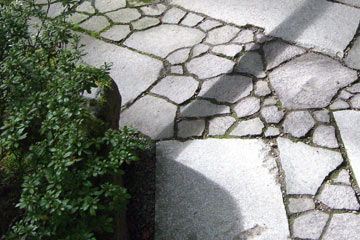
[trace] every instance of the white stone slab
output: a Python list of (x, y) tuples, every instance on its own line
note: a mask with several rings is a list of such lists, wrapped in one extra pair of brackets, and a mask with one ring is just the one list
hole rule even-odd
[(157, 151), (156, 181), (155, 234), (155, 240), (214, 239), (220, 240), (239, 239), (248, 239), (252, 236), (259, 240), (267, 240), (271, 239), (286, 240), (289, 236), (288, 223), (279, 184), (264, 163), (276, 166), (275, 160), (269, 157), (269, 148), (260, 140), (216, 139), (206, 139), (183, 142), (173, 141), (159, 142), (156, 147)]
[(325, 240), (346, 240), (344, 239), (354, 240), (359, 239), (360, 216), (355, 214), (349, 213), (345, 213), (341, 214), (334, 214), (332, 218), (329, 226), (327, 230), (322, 239)]

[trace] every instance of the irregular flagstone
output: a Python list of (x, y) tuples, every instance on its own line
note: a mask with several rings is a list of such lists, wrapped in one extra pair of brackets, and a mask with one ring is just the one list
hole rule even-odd
[(81, 35), (81, 41), (80, 43), (85, 45), (84, 50), (88, 54), (82, 57), (83, 61), (90, 65), (97, 67), (101, 66), (106, 62), (112, 62), (113, 64), (110, 71), (110, 75), (116, 83), (122, 97), (122, 106), (133, 100), (148, 88), (152, 84), (157, 80), (159, 73), (163, 66), (162, 62), (158, 60), (149, 57), (121, 47), (101, 41), (86, 35)]
[(95, 8), (99, 10), (99, 12), (106, 12), (126, 7), (126, 0), (95, 0)]
[(269, 75), (271, 85), (279, 96), (283, 106), (289, 109), (320, 108), (328, 106), (332, 98), (340, 88), (344, 87), (353, 82), (357, 79), (357, 75), (356, 71), (351, 70), (343, 66), (338, 62), (328, 57), (312, 53), (309, 53), (294, 59), (271, 72)]
[(345, 90), (342, 90), (339, 95), (338, 97), (344, 100), (347, 100), (353, 96), (354, 95), (350, 93)]
[(315, 124), (315, 122), (311, 116), (309, 112), (303, 111), (300, 111), (296, 112), (291, 112), (285, 119), (283, 125), (284, 132), (287, 133), (291, 134), (293, 136), (298, 138), (303, 137), (312, 129)]
[(93, 16), (87, 20), (79, 25), (82, 28), (90, 31), (99, 32), (110, 25), (110, 24), (106, 17), (102, 16)]
[(182, 21), (181, 22), (182, 25), (185, 25), (190, 27), (194, 27), (195, 26), (199, 23), (204, 19), (202, 16), (192, 13), (188, 13), (184, 20)]
[(151, 89), (151, 92), (160, 95), (164, 96), (168, 98), (178, 104), (180, 104), (187, 100), (193, 96), (199, 84), (194, 78), (186, 76), (168, 76), (163, 79), (155, 86)]
[(262, 108), (261, 113), (262, 117), (264, 118), (267, 123), (278, 123), (283, 119), (285, 112), (281, 110), (279, 110), (277, 106), (268, 106), (270, 107), (266, 107)]
[(263, 163), (267, 161), (275, 163), (274, 159), (269, 158), (269, 147), (259, 140), (223, 139), (208, 139), (182, 142), (174, 141), (158, 142), (156, 148), (157, 152), (156, 183), (155, 239), (160, 240), (209, 239), (244, 239), (252, 234), (258, 239), (287, 239), (289, 235), (288, 224), (279, 184)]
[(255, 41), (254, 40), (254, 35), (253, 31), (246, 29), (242, 30), (241, 31), (238, 35), (232, 42), (237, 43), (243, 44), (251, 42)]
[(355, 195), (355, 193), (353, 189), (349, 186), (335, 185), (326, 184), (321, 192), (317, 197), (317, 199), (328, 206), (333, 209), (359, 210), (360, 205), (359, 204)]
[(256, 82), (254, 94), (258, 96), (266, 96), (270, 94), (271, 92), (271, 91), (266, 81), (261, 81), (261, 80)]
[(170, 63), (174, 65), (177, 64), (184, 63), (189, 57), (190, 52), (190, 48), (185, 48), (187, 49), (181, 49), (176, 51), (168, 56), (167, 59)]
[(350, 179), (350, 175), (348, 171), (344, 169), (342, 170), (341, 170), (337, 176), (333, 181), (334, 183), (338, 183), (342, 184), (351, 185)]
[(339, 166), (343, 161), (341, 154), (333, 151), (312, 147), (300, 142), (295, 143), (285, 138), (278, 138), (277, 140), (280, 153), (281, 164), (285, 172), (287, 194), (306, 194), (315, 195), (315, 194), (327, 175)]
[(351, 106), (348, 103), (343, 100), (339, 99), (336, 100), (330, 105), (330, 109), (333, 110), (338, 110), (347, 109)]
[(360, 180), (360, 147), (359, 149), (360, 143), (360, 112), (355, 111), (351, 110), (347, 110), (343, 111), (338, 111), (333, 113), (338, 127), (339, 128), (341, 137), (345, 146), (346, 151), (349, 159), (350, 164), (353, 170), (355, 176), (358, 181)]
[(242, 51), (243, 47), (240, 45), (234, 44), (231, 44), (227, 45), (220, 45), (213, 47), (212, 52), (226, 56), (230, 57), (234, 57), (239, 53)]
[(224, 135), (229, 128), (234, 124), (236, 120), (233, 117), (227, 116), (223, 117), (218, 117), (210, 120), (209, 123), (209, 131), (208, 135), (211, 136), (220, 135)]
[(207, 98), (214, 98), (219, 102), (223, 102), (234, 103), (243, 98), (249, 96), (253, 88), (252, 79), (248, 77), (239, 75), (221, 75), (221, 76), (210, 79), (204, 82), (199, 93), (199, 96)]
[(124, 126), (128, 126), (133, 127), (137, 129), (142, 133), (154, 139), (159, 139), (172, 137), (174, 134), (174, 121), (177, 107), (174, 105), (162, 99), (148, 95), (143, 97), (137, 101), (131, 106), (127, 109), (121, 113), (120, 123), (120, 129)]
[(360, 93), (360, 83), (357, 83), (352, 86), (346, 89), (350, 92), (353, 93)]
[[(222, 1), (214, 0), (173, 0), (172, 3), (179, 5), (189, 10), (202, 13), (217, 19), (221, 19), (226, 22), (230, 22), (240, 26), (244, 26), (248, 24), (264, 28), (266, 34), (284, 39), (290, 42), (296, 42), (302, 45), (311, 46), (320, 51), (324, 52), (328, 52), (334, 55), (338, 52), (342, 53), (354, 36), (357, 29), (360, 17), (358, 9), (324, 0), (300, 0), (296, 1), (278, 0), (269, 0), (264, 2), (263, 0), (247, 0), (243, 1), (233, 0)], [(332, 31), (337, 28), (340, 31)]]
[(144, 17), (132, 23), (132, 25), (133, 29), (138, 30), (143, 30), (148, 28), (159, 24), (160, 22), (160, 20), (156, 18), (152, 17)]
[(124, 39), (130, 32), (130, 29), (128, 25), (115, 25), (110, 28), (110, 29), (106, 31), (101, 33), (100, 36), (115, 41), (120, 41)]
[(219, 22), (214, 20), (205, 20), (204, 22), (199, 25), (199, 26), (202, 30), (206, 31), (210, 30), (214, 28), (222, 25), (223, 24)]
[(46, 5), (42, 7), (42, 11), (47, 12), (47, 17), (51, 18), (55, 18), (61, 15), (65, 9), (65, 7), (59, 2), (55, 2), (57, 3), (52, 3), (48, 10), (48, 6)]
[(163, 24), (157, 27), (152, 28), (144, 31), (134, 33), (126, 40), (124, 44), (129, 47), (164, 58), (171, 52), (177, 49), (186, 47), (190, 47), (200, 42), (204, 38), (205, 34), (199, 30), (190, 28), (172, 25)]
[(227, 25), (212, 30), (208, 32), (208, 36), (206, 40), (204, 41), (207, 43), (215, 45), (218, 44), (223, 44), (228, 42), (233, 39), (240, 30), (239, 28)]
[(344, 61), (346, 65), (352, 68), (354, 68), (360, 70), (360, 38), (359, 38), (357, 39), (356, 39), (353, 45), (348, 54), (345, 58)]
[(204, 79), (217, 76), (223, 74), (227, 73), (231, 73), (235, 64), (235, 63), (225, 58), (220, 57), (210, 54), (205, 54), (205, 55), (192, 59), (191, 61), (186, 64), (186, 66), (189, 72), (196, 75), (201, 79)]
[(193, 47), (192, 54), (193, 57), (196, 57), (208, 51), (209, 50), (209, 46), (204, 44), (200, 44), (196, 45)]
[(146, 15), (151, 16), (158, 16), (162, 14), (166, 9), (166, 6), (163, 4), (157, 4), (155, 5), (145, 6), (140, 8), (142, 12)]
[(360, 94), (355, 95), (354, 97), (352, 97), (350, 101), (352, 108), (359, 109), (360, 109)]
[(170, 23), (175, 24), (179, 23), (181, 19), (185, 16), (186, 12), (178, 8), (174, 7), (170, 9), (165, 13), (165, 14), (162, 19), (162, 22), (165, 23)]
[(305, 53), (305, 49), (295, 46), (293, 46), (282, 41), (278, 40), (266, 43), (263, 48), (266, 65), (266, 69), (268, 70), (278, 66), (279, 65), (284, 62), (298, 55)]
[(234, 107), (234, 111), (240, 119), (241, 118), (246, 117), (251, 115), (259, 111), (260, 109), (260, 99), (259, 99), (255, 97), (250, 97), (242, 100)]
[(321, 125), (316, 128), (313, 134), (313, 142), (318, 145), (321, 146), (329, 148), (337, 148), (339, 147), (335, 134), (335, 128), (332, 126), (327, 126)]
[(235, 71), (241, 73), (248, 73), (258, 78), (262, 78), (266, 77), (266, 75), (264, 71), (262, 60), (260, 54), (256, 52), (246, 52), (245, 54), (240, 57), (235, 67)]
[(322, 122), (329, 123), (330, 121), (329, 111), (327, 109), (323, 109), (323, 110), (316, 111), (314, 112), (314, 116), (317, 121)]
[(317, 239), (321, 236), (322, 231), (326, 224), (329, 217), (330, 216), (326, 213), (319, 211), (316, 210), (311, 212), (302, 215), (296, 218), (293, 224), (293, 236), (298, 238), (309, 239)]
[(315, 205), (313, 199), (307, 198), (290, 198), (289, 201), (288, 207), (290, 214), (302, 212), (315, 209)]
[(181, 66), (172, 66), (171, 69), (171, 73), (176, 74), (183, 74), (183, 67)]
[(217, 105), (205, 100), (196, 100), (192, 101), (186, 105), (180, 107), (180, 116), (183, 117), (203, 117), (221, 114), (225, 114), (230, 113), (230, 107), (223, 105)]
[(185, 138), (195, 136), (201, 136), (205, 128), (205, 121), (203, 120), (184, 120), (178, 123), (178, 137), (183, 138)]
[(230, 135), (233, 136), (252, 136), (261, 135), (264, 127), (264, 125), (260, 119), (261, 118), (254, 118), (256, 119), (245, 120), (247, 121), (242, 121), (231, 131)]
[(66, 17), (65, 21), (72, 24), (77, 24), (88, 18), (89, 16), (87, 15), (75, 12), (70, 15), (66, 16)]
[(95, 10), (92, 5), (90, 1), (83, 1), (76, 9), (76, 11), (85, 12), (89, 13), (90, 14), (96, 13), (95, 12)]
[(280, 130), (278, 128), (274, 127), (268, 127), (264, 134), (266, 138), (267, 137), (275, 137), (279, 135), (280, 135)]
[(272, 98), (274, 97), (268, 97), (270, 98), (266, 98), (264, 101), (263, 105), (266, 106), (272, 105), (276, 105), (277, 103), (276, 99)]
[(360, 216), (355, 214), (349, 213), (341, 213), (339, 214), (335, 213), (332, 218), (329, 226), (322, 239), (325, 240), (337, 240), (354, 239), (358, 239), (359, 237)]
[(128, 8), (124, 9), (121, 9), (117, 11), (108, 13), (106, 14), (113, 22), (122, 23), (128, 23), (135, 20), (139, 19), (141, 16), (141, 15), (137, 9), (133, 8)]

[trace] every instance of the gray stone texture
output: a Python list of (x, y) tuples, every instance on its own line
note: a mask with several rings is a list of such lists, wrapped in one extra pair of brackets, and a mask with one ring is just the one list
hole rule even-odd
[(183, 74), (183, 67), (181, 66), (171, 66), (171, 70), (170, 68), (171, 73), (176, 74)]
[(106, 14), (113, 22), (120, 23), (128, 23), (135, 20), (139, 19), (141, 16), (141, 15), (137, 9), (133, 8), (128, 8), (124, 9), (121, 9), (117, 11), (111, 12)]
[(106, 12), (126, 7), (126, 0), (95, 0), (95, 7), (101, 12)]
[(239, 28), (227, 25), (220, 27), (212, 30), (208, 32), (208, 36), (205, 41), (207, 43), (215, 45), (219, 44), (223, 44), (228, 42), (233, 39), (240, 30)]
[[(296, 1), (280, 0), (269, 0), (264, 2), (263, 0), (247, 0), (243, 1), (233, 0), (222, 1), (214, 0), (173, 0), (172, 4), (177, 4), (185, 8), (196, 12), (200, 12), (215, 18), (222, 19), (223, 21), (233, 23), (239, 26), (244, 26), (248, 24), (264, 28), (267, 35), (278, 37), (289, 41), (298, 43), (305, 46), (314, 47), (316, 50), (334, 55), (338, 52), (342, 55), (343, 51), (352, 39), (357, 29), (360, 16), (358, 9), (324, 0), (300, 0)], [(333, 30), (338, 28), (338, 32)]]
[(277, 141), (280, 152), (280, 156), (282, 167), (285, 172), (286, 188), (288, 194), (306, 194), (315, 195), (325, 178), (329, 173), (337, 168), (343, 161), (341, 154), (333, 151), (312, 147), (301, 142), (295, 143), (288, 139), (279, 137)]
[(234, 57), (239, 53), (241, 52), (243, 48), (241, 45), (233, 44), (229, 44), (227, 45), (220, 45), (213, 47), (212, 52), (214, 53), (223, 55), (229, 57)]
[(95, 13), (95, 10), (92, 5), (90, 1), (83, 1), (76, 9), (76, 11), (83, 12), (85, 12), (91, 14)]
[(152, 17), (144, 17), (136, 21), (131, 24), (133, 28), (133, 29), (138, 30), (142, 30), (158, 25), (160, 22), (160, 20), (156, 18)]
[(181, 19), (185, 16), (186, 12), (178, 8), (174, 7), (170, 9), (169, 9), (162, 18), (162, 22), (165, 23), (170, 23), (175, 24), (179, 23)]
[(268, 127), (264, 134), (266, 138), (267, 137), (275, 137), (279, 135), (280, 135), (280, 130), (278, 128), (274, 127)]
[(341, 99), (337, 99), (330, 105), (330, 109), (333, 110), (339, 110), (348, 109), (350, 106), (347, 102)]
[(106, 31), (101, 33), (100, 36), (114, 41), (120, 41), (124, 39), (130, 32), (130, 29), (128, 25), (115, 25), (110, 28), (110, 29)]
[(178, 137), (183, 138), (185, 138), (197, 136), (201, 136), (205, 128), (205, 121), (203, 120), (184, 120), (178, 123)]
[(185, 20), (181, 21), (181, 24), (186, 26), (193, 27), (195, 26), (203, 20), (203, 17), (199, 15), (192, 13), (188, 13), (184, 19)]
[(138, 100), (130, 107), (121, 113), (120, 123), (120, 127), (127, 126), (133, 127), (137, 129), (144, 134), (154, 139), (169, 138), (173, 136), (174, 132), (173, 128), (176, 111), (177, 107), (174, 105), (162, 99), (155, 97), (147, 95)]
[(339, 95), (338, 97), (344, 100), (347, 100), (353, 96), (354, 95), (345, 90), (342, 90)]
[(254, 35), (253, 31), (247, 29), (243, 29), (238, 35), (232, 42), (242, 44), (249, 43), (254, 41)]
[(252, 234), (258, 240), (275, 239), (288, 239), (289, 235), (288, 225), (279, 184), (277, 184), (274, 176), (263, 162), (275, 163), (274, 159), (269, 158), (269, 147), (259, 140), (223, 139), (207, 139), (182, 142), (174, 141), (158, 142), (156, 148), (157, 153), (156, 170), (155, 239), (160, 240), (209, 239), (216, 239), (221, 240), (250, 238)]
[(262, 108), (261, 113), (262, 117), (264, 118), (267, 123), (278, 123), (283, 119), (285, 112), (281, 110), (279, 110), (277, 106), (268, 106), (270, 107), (266, 107)]
[(303, 214), (296, 218), (293, 224), (293, 236), (298, 238), (307, 239), (318, 239), (321, 235), (322, 231), (326, 224), (329, 217), (330, 216), (326, 213), (319, 211), (316, 210), (311, 212)]
[(330, 121), (329, 111), (326, 109), (322, 109), (324, 110), (321, 110), (313, 112), (315, 119), (320, 122), (329, 123)]
[(199, 25), (199, 26), (202, 30), (207, 31), (219, 26), (223, 24), (215, 20), (206, 20)]
[(55, 18), (61, 15), (65, 9), (61, 2), (57, 2), (56, 3), (52, 3), (48, 10), (48, 5), (46, 5), (42, 7), (42, 11), (47, 12), (47, 17), (51, 18)]
[(260, 99), (259, 99), (255, 97), (249, 97), (242, 100), (238, 103), (236, 105), (234, 108), (234, 111), (240, 119), (241, 118), (246, 117), (251, 115), (259, 111), (260, 109)]
[(340, 134), (346, 150), (349, 161), (356, 179), (360, 182), (360, 147), (359, 149), (360, 143), (360, 112), (356, 111), (348, 110), (343, 111), (338, 111), (333, 113), (338, 127), (340, 131)]
[(252, 79), (248, 77), (239, 75), (221, 75), (221, 76), (210, 79), (204, 82), (202, 86), (200, 93), (199, 91), (199, 96), (207, 98), (213, 98), (220, 102), (234, 103), (242, 98), (246, 97), (250, 94), (253, 89)]
[(266, 77), (261, 57), (259, 53), (255, 52), (246, 52), (245, 54), (240, 57), (235, 67), (235, 71), (241, 73), (247, 73), (252, 75), (258, 78), (262, 78)]
[(151, 92), (156, 94), (161, 95), (166, 97), (172, 101), (178, 104), (180, 104), (189, 99), (193, 96), (198, 86), (198, 82), (193, 78), (188, 76), (167, 76), (151, 89)]
[(82, 28), (90, 31), (99, 32), (110, 25), (109, 21), (103, 16), (93, 16), (87, 20), (79, 25)]
[(359, 215), (350, 213), (335, 213), (332, 218), (329, 226), (322, 239), (325, 240), (343, 240), (347, 239), (352, 240), (359, 239), (359, 235), (360, 217)]
[(218, 117), (210, 120), (209, 123), (209, 130), (208, 135), (211, 136), (220, 135), (224, 135), (229, 128), (234, 124), (236, 120), (233, 117), (227, 116), (223, 117)]
[(340, 88), (344, 87), (353, 82), (357, 79), (357, 75), (355, 71), (349, 69), (344, 67), (338, 62), (328, 57), (312, 53), (309, 53), (294, 59), (271, 72), (269, 75), (271, 85), (279, 96), (282, 103), (285, 108), (292, 109), (317, 108), (322, 108), (328, 106), (332, 98)]
[(338, 0), (338, 2), (339, 2), (351, 5), (351, 6), (360, 7), (360, 5), (359, 1), (355, 0)]
[(355, 195), (354, 191), (350, 186), (336, 185), (325, 184), (325, 185), (321, 192), (317, 197), (317, 199), (329, 207), (333, 209), (359, 210), (360, 205), (359, 204)]
[(277, 100), (272, 97), (269, 97), (265, 99), (263, 103), (264, 106), (275, 105), (277, 104)]
[(349, 54), (345, 57), (344, 61), (346, 65), (352, 68), (354, 68), (358, 70), (360, 70), (360, 38), (357, 38), (354, 43), (352, 47), (348, 53)]
[(267, 82), (265, 81), (259, 80), (261, 81), (257, 81), (255, 85), (255, 89), (254, 94), (258, 96), (266, 96), (270, 94), (271, 92), (271, 91), (269, 87)]
[(351, 185), (350, 179), (350, 175), (348, 171), (349, 170), (343, 169), (342, 169), (334, 179), (333, 182), (336, 183), (348, 185)]
[(155, 5), (145, 6), (140, 8), (142, 12), (146, 15), (151, 16), (158, 16), (162, 14), (166, 9), (166, 5), (162, 4), (157, 4)]
[(210, 54), (205, 54), (205, 55), (192, 59), (191, 61), (186, 64), (186, 66), (189, 72), (196, 75), (201, 79), (204, 79), (217, 76), (223, 74), (227, 73), (232, 72), (235, 63), (225, 58), (220, 57)]
[(89, 53), (82, 58), (85, 63), (96, 67), (100, 67), (106, 62), (112, 62), (113, 64), (110, 71), (110, 77), (112, 77), (118, 86), (122, 99), (122, 106), (132, 101), (148, 88), (157, 80), (159, 72), (163, 66), (162, 62), (158, 60), (112, 44), (107, 43), (85, 35), (81, 35), (81, 41), (80, 43), (85, 45), (84, 51)]
[(88, 18), (89, 16), (87, 15), (75, 12), (76, 13), (74, 13), (70, 15), (66, 16), (66, 22), (73, 24), (77, 24)]
[(265, 43), (265, 42), (273, 40), (273, 38), (265, 35), (263, 32), (257, 32), (255, 35), (256, 42), (261, 43)]
[(335, 129), (333, 126), (329, 126), (321, 125), (316, 128), (313, 134), (313, 142), (318, 145), (323, 147), (332, 148), (338, 148), (339, 146), (335, 134)]
[(167, 59), (170, 63), (174, 65), (184, 63), (189, 57), (190, 52), (190, 48), (185, 48), (187, 49), (181, 49), (174, 52), (167, 57)]
[(261, 135), (264, 127), (264, 125), (260, 119), (261, 118), (257, 118), (253, 119), (242, 121), (231, 131), (230, 135), (233, 136), (252, 136)]
[(356, 94), (355, 96), (351, 98), (350, 103), (352, 108), (356, 109), (360, 109), (360, 94)]
[(249, 43), (245, 44), (245, 51), (254, 51), (259, 49), (260, 47), (260, 45), (256, 43)]
[(284, 62), (298, 55), (305, 53), (305, 49), (295, 46), (293, 46), (282, 41), (278, 40), (276, 41), (268, 42), (264, 45), (263, 49), (265, 58), (266, 65), (266, 69), (268, 70), (278, 66), (279, 65)]
[(288, 208), (290, 213), (292, 214), (294, 213), (298, 213), (306, 211), (315, 209), (315, 207), (314, 200), (310, 198), (290, 198), (289, 201)]
[(348, 91), (352, 93), (360, 93), (360, 83), (357, 83), (352, 86), (348, 88), (347, 87), (347, 91)]
[(183, 117), (203, 117), (221, 114), (226, 114), (230, 113), (230, 108), (227, 106), (214, 104), (208, 101), (204, 100), (195, 100), (193, 101), (192, 101), (186, 105), (180, 107), (180, 116)]
[(287, 115), (284, 121), (283, 126), (284, 132), (290, 134), (294, 137), (298, 137), (297, 138), (303, 137), (312, 129), (315, 124), (315, 122), (308, 111), (298, 111), (296, 112), (292, 112)]
[(186, 47), (190, 47), (198, 43), (203, 39), (205, 35), (200, 30), (183, 27), (179, 26), (163, 24), (159, 26), (151, 28), (147, 30), (133, 33), (125, 42), (124, 44), (129, 47), (164, 58), (171, 52), (177, 49)]
[(209, 46), (204, 44), (200, 44), (196, 45), (193, 47), (192, 54), (193, 57), (196, 57), (208, 51), (209, 50)]

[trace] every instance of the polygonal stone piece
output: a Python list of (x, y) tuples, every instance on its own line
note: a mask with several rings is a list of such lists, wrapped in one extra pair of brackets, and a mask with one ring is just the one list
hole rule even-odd
[(230, 57), (234, 57), (239, 53), (242, 51), (243, 47), (240, 45), (234, 44), (231, 44), (227, 45), (220, 45), (213, 47), (212, 52), (226, 56)]
[(252, 79), (248, 77), (239, 75), (221, 75), (221, 76), (210, 79), (204, 82), (200, 91), (199, 96), (207, 98), (214, 98), (219, 102), (223, 102), (234, 103), (243, 98), (249, 96), (253, 88)]
[(297, 138), (303, 137), (312, 129), (315, 124), (315, 122), (308, 111), (298, 111), (296, 112), (291, 112), (291, 113), (287, 115), (283, 124), (283, 128), (285, 133), (288, 133)]
[(167, 57), (167, 59), (170, 63), (174, 65), (177, 64), (183, 63), (188, 59), (190, 52), (190, 48), (185, 48), (187, 49), (181, 49), (174, 52)]
[(275, 137), (279, 135), (280, 135), (280, 130), (278, 128), (274, 127), (268, 127), (264, 134), (266, 138), (267, 137)]
[(125, 9), (121, 9), (117, 11), (111, 12), (106, 14), (113, 22), (120, 23), (128, 23), (135, 20), (139, 19), (141, 16), (141, 15), (137, 9), (131, 8), (127, 8)]
[(257, 43), (248, 43), (246, 44), (245, 45), (245, 51), (254, 51), (260, 48), (260, 45)]
[(222, 105), (217, 105), (205, 100), (195, 100), (193, 101), (192, 101), (186, 105), (180, 107), (180, 116), (183, 117), (203, 117), (221, 114), (225, 114), (230, 113), (230, 109), (228, 106)]
[(339, 95), (338, 97), (344, 100), (347, 100), (353, 96), (354, 95), (350, 93), (345, 90), (342, 90)]
[(347, 102), (341, 99), (339, 99), (335, 100), (330, 106), (330, 109), (333, 110), (341, 110), (349, 108), (350, 106)]
[(347, 92), (348, 91), (352, 93), (360, 93), (360, 83), (357, 83), (352, 86), (347, 88)]
[(311, 212), (302, 215), (296, 218), (293, 224), (293, 236), (297, 238), (312, 239), (318, 239), (321, 235), (322, 231), (326, 224), (329, 217), (330, 216), (326, 213), (319, 211), (316, 210)]
[(234, 111), (240, 119), (241, 118), (246, 117), (251, 115), (259, 111), (260, 107), (260, 99), (259, 99), (255, 97), (250, 97), (242, 100), (234, 107)]
[(271, 92), (271, 91), (266, 81), (265, 81), (259, 80), (261, 81), (257, 81), (255, 85), (255, 89), (254, 94), (258, 96), (266, 96), (270, 94)]
[(120, 123), (120, 127), (127, 126), (133, 127), (137, 129), (144, 134), (154, 139), (159, 139), (172, 137), (174, 133), (173, 130), (175, 116), (177, 107), (174, 105), (162, 99), (148, 95), (143, 97), (137, 101), (130, 107), (121, 113)]
[(90, 14), (96, 13), (95, 12), (95, 10), (92, 5), (90, 1), (83, 1), (76, 9), (76, 11), (82, 12), (86, 12)]
[(263, 48), (265, 57), (266, 67), (267, 70), (271, 69), (292, 58), (298, 55), (305, 53), (305, 49), (295, 46), (293, 46), (282, 41), (278, 40), (278, 41), (269, 42), (265, 44)]
[(160, 95), (164, 96), (168, 98), (178, 104), (180, 104), (187, 100), (193, 96), (198, 86), (198, 82), (193, 78), (188, 76), (167, 76), (151, 89), (151, 92)]
[(79, 25), (82, 28), (90, 31), (99, 32), (103, 29), (110, 25), (110, 24), (106, 18), (107, 17), (101, 16), (93, 16), (84, 22)]
[(359, 237), (360, 216), (355, 214), (349, 213), (338, 213), (340, 214), (335, 213), (332, 218), (329, 226), (322, 239), (325, 240), (333, 240), (358, 239)]
[(163, 4), (157, 4), (155, 5), (145, 6), (140, 8), (142, 12), (146, 15), (151, 16), (158, 16), (162, 14), (166, 9), (166, 6)]
[(196, 57), (208, 51), (209, 50), (209, 46), (204, 44), (200, 44), (196, 45), (193, 47), (192, 54), (193, 57)]
[(234, 124), (236, 120), (233, 117), (227, 116), (223, 117), (218, 117), (210, 120), (209, 123), (209, 131), (208, 135), (211, 136), (220, 135), (224, 135), (229, 128)]
[(100, 36), (115, 41), (120, 41), (124, 39), (130, 32), (130, 29), (128, 25), (115, 25), (110, 28), (110, 29), (106, 31), (101, 33)]
[(345, 58), (344, 61), (346, 65), (352, 68), (354, 68), (360, 70), (360, 38), (357, 38), (354, 43), (348, 54)]
[(332, 148), (337, 148), (339, 147), (335, 134), (335, 128), (332, 126), (327, 126), (321, 125), (316, 128), (313, 135), (313, 142), (318, 145), (323, 147)]
[(126, 7), (126, 0), (96, 0), (95, 2), (95, 6), (99, 11), (100, 12), (106, 12)]
[(266, 106), (272, 105), (276, 105), (277, 102), (276, 99), (275, 99), (271, 97), (267, 98), (264, 100), (264, 101), (263, 105)]
[(171, 71), (170, 69), (171, 73), (176, 74), (183, 74), (183, 67), (181, 66), (171, 66)]
[(77, 24), (86, 19), (90, 16), (83, 14), (75, 12), (70, 15), (68, 15), (65, 17), (65, 21), (72, 24)]
[(315, 119), (320, 122), (322, 122), (329, 123), (330, 121), (329, 111), (326, 109), (322, 109), (324, 110), (321, 110), (313, 112), (314, 114)]
[(199, 25), (199, 26), (202, 30), (207, 31), (219, 26), (222, 25), (220, 22), (213, 20), (205, 20), (204, 22)]
[(205, 121), (203, 120), (184, 120), (178, 123), (178, 137), (183, 138), (191, 137), (196, 136), (201, 136), (205, 128)]
[(235, 71), (241, 73), (247, 73), (253, 75), (258, 78), (262, 78), (266, 77), (266, 75), (264, 71), (262, 60), (260, 54), (256, 52), (246, 52), (245, 54), (240, 57), (235, 67)]
[(204, 33), (199, 30), (180, 26), (163, 24), (159, 26), (148, 29), (144, 31), (134, 33), (126, 40), (124, 44), (129, 47), (164, 58), (171, 52), (177, 49), (186, 47), (190, 47), (200, 42), (205, 37)]
[(354, 97), (352, 97), (350, 101), (352, 108), (356, 109), (360, 109), (360, 94), (355, 95)]
[(156, 18), (152, 17), (144, 17), (132, 23), (132, 25), (133, 29), (138, 30), (142, 30), (158, 25), (160, 22), (160, 20)]
[(170, 23), (175, 24), (179, 23), (180, 20), (185, 16), (186, 12), (178, 8), (174, 7), (170, 9), (165, 13), (165, 14), (162, 19), (162, 22), (165, 23)]
[(357, 79), (357, 75), (356, 71), (351, 70), (343, 66), (338, 62), (329, 57), (312, 53), (308, 53), (306, 54), (294, 59), (271, 72), (269, 75), (271, 85), (279, 96), (283, 106), (289, 109), (320, 108), (328, 106), (332, 98), (337, 92), (341, 88), (353, 82)]
[(329, 207), (333, 209), (359, 210), (360, 205), (359, 204), (355, 195), (355, 193), (353, 189), (349, 186), (337, 185), (326, 184), (321, 192), (317, 197), (318, 200), (325, 204)]
[(349, 170), (343, 169), (338, 173), (338, 174), (336, 178), (332, 181), (335, 183), (350, 185), (351, 185), (350, 179), (350, 175), (348, 171)]
[(192, 13), (188, 13), (186, 17), (185, 17), (183, 21), (181, 21), (181, 24), (186, 26), (193, 27), (195, 26), (203, 20), (203, 17), (199, 15)]
[(268, 106), (270, 107), (266, 107), (262, 108), (261, 113), (262, 117), (264, 118), (267, 123), (279, 123), (282, 119), (285, 113), (281, 110), (279, 110), (277, 106)]
[(161, 141), (156, 144), (156, 158), (155, 239), (160, 240), (205, 240), (222, 239), (226, 240), (249, 239), (249, 235), (253, 234), (261, 239), (272, 240), (284, 240), (290, 238), (288, 223), (281, 193), (280, 186), (276, 181), (276, 177), (268, 169), (264, 162), (270, 162), (276, 164), (274, 159), (270, 157), (270, 148), (260, 140), (254, 139), (210, 139), (183, 141)]
[(291, 198), (290, 197), (288, 206), (290, 214), (302, 212), (315, 209), (315, 205), (313, 199), (307, 198)]
[(211, 44), (215, 45), (218, 44), (223, 44), (228, 42), (235, 37), (238, 32), (239, 32), (239, 28), (227, 25), (226, 26), (220, 27), (209, 31), (208, 36), (205, 42)]
[(246, 29), (242, 30), (241, 31), (238, 35), (232, 42), (236, 43), (243, 44), (251, 42), (255, 41), (254, 40), (254, 35), (253, 31)]
[(254, 118), (256, 119), (252, 119), (240, 122), (231, 132), (230, 135), (235, 136), (252, 136), (261, 135), (264, 125), (260, 119), (261, 118)]
[(306, 194), (315, 195), (325, 178), (332, 171), (338, 167), (343, 161), (342, 157), (340, 153), (324, 149), (309, 146), (301, 142), (295, 143), (285, 138), (278, 138), (277, 140), (280, 153), (280, 158), (282, 166), (285, 172), (287, 194)]
[(204, 79), (217, 76), (223, 74), (227, 73), (232, 72), (235, 63), (225, 58), (220, 57), (210, 54), (205, 54), (205, 55), (192, 59), (191, 61), (186, 64), (186, 66), (189, 72), (196, 75), (201, 79)]
[(64, 12), (65, 8), (62, 4), (61, 2), (55, 2), (57, 3), (52, 3), (48, 10), (48, 5), (46, 5), (42, 7), (42, 11), (47, 12), (47, 17), (51, 18), (55, 18), (59, 16)]

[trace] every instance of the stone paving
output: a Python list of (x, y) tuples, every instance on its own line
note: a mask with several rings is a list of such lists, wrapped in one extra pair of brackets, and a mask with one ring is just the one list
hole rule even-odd
[[(354, 0), (327, 1), (323, 0), (271, 0), (267, 1), (253, 0), (238, 1), (194, 0), (152, 1), (97, 0), (84, 2), (77, 7), (77, 12), (66, 20), (81, 32), (81, 40), (88, 54), (83, 59), (85, 63), (99, 67), (105, 62), (113, 62), (110, 74), (119, 87), (123, 100), (120, 124), (134, 127), (156, 142), (157, 158), (155, 240), (262, 239), (298, 239), (351, 240), (360, 239), (359, 188), (356, 180), (360, 178), (360, 39), (357, 32), (360, 18), (360, 3)], [(55, 3), (49, 12), (50, 18), (61, 14), (61, 7)]]

